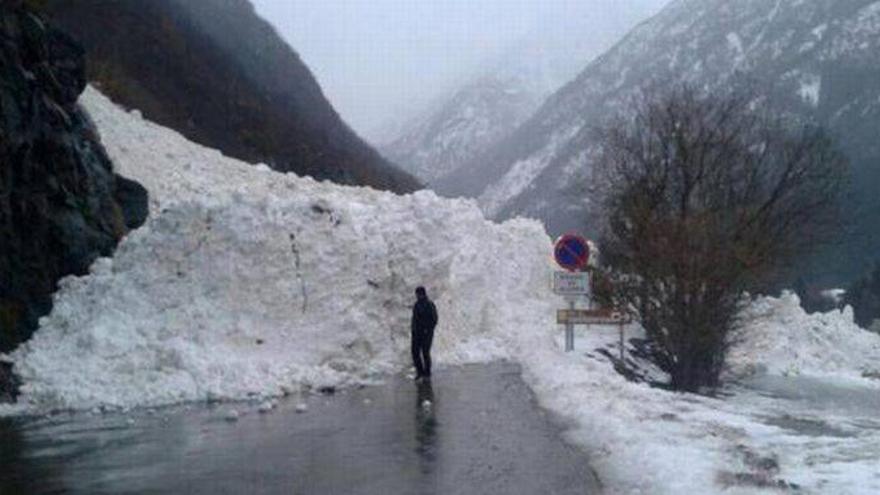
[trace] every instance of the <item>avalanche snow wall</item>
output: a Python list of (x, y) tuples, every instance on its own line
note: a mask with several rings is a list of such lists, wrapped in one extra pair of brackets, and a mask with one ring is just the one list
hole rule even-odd
[(89, 276), (63, 280), (53, 313), (44, 319), (34, 339), (11, 356), (23, 384), (21, 401), (40, 410), (153, 405), (214, 398), (235, 399), (299, 391), (303, 387), (363, 382), (408, 364), (410, 307), (415, 286), (425, 285), (437, 303), (441, 317), (435, 345), (440, 362), (459, 362), (505, 355), (505, 330), (530, 318), (549, 316), (547, 280), (550, 241), (537, 221), (516, 220), (499, 225), (485, 220), (474, 201), (440, 199), (428, 191), (402, 196), (366, 188), (344, 187), (251, 166), (190, 142), (174, 132), (143, 120), (137, 112), (126, 113), (94, 90), (88, 90), (83, 101), (103, 135), (108, 151), (121, 171), (142, 182), (151, 192), (151, 220), (124, 240), (113, 259), (101, 259), (93, 265)]

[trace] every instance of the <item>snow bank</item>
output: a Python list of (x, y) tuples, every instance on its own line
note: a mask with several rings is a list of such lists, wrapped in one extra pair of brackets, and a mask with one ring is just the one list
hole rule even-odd
[(506, 337), (524, 313), (548, 317), (546, 286), (549, 239), (538, 222), (516, 220), (500, 225), (486, 221), (473, 201), (440, 199), (429, 191), (400, 197), (366, 188), (340, 187), (241, 163), (189, 142), (170, 130), (145, 122), (135, 113), (125, 113), (92, 89), (83, 98), (119, 171), (143, 183), (152, 192), (150, 221), (123, 241), (113, 259), (98, 260), (87, 277), (63, 280), (53, 309), (32, 340), (11, 356), (24, 383), (21, 400), (39, 409), (110, 407), (169, 404), (182, 401), (278, 395), (305, 387), (365, 382), (384, 372), (400, 369), (409, 363), (409, 311), (414, 287), (425, 284), (436, 301), (441, 317), (435, 345), (439, 363), (458, 363), (507, 356)]
[(802, 308), (797, 295), (788, 292), (779, 298), (766, 297), (757, 300), (744, 313), (743, 329), (737, 336), (738, 342), (731, 350), (728, 360), (729, 374), (733, 377), (744, 377), (755, 374), (800, 375), (858, 381), (867, 376), (880, 377), (880, 336), (862, 329), (855, 324), (851, 307), (824, 313), (807, 314)]
[[(880, 337), (856, 327), (850, 310), (808, 315), (802, 310), (795, 295), (786, 294), (780, 298), (760, 298), (746, 310), (739, 343), (731, 350), (729, 378), (743, 378), (763, 374), (780, 377), (772, 390), (740, 386), (728, 387), (719, 398), (672, 393), (623, 380), (596, 350), (603, 349), (617, 354), (617, 329), (610, 326), (577, 330), (577, 352), (565, 355), (560, 334), (554, 346), (547, 346), (540, 335), (521, 333), (516, 357), (524, 364), (524, 378), (535, 391), (541, 404), (566, 418), (573, 426), (566, 436), (586, 448), (609, 493), (632, 494), (765, 494), (800, 490), (806, 493), (874, 494), (880, 489), (875, 467), (880, 459), (880, 424), (876, 420), (878, 380), (865, 378), (880, 367)], [(628, 337), (644, 337), (638, 329), (628, 328)]]

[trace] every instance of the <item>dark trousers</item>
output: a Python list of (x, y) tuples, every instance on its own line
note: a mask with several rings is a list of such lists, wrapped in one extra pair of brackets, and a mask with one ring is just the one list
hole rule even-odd
[(431, 377), (431, 362), (430, 351), (433, 339), (433, 330), (425, 331), (412, 331), (411, 347), (412, 359), (418, 376)]

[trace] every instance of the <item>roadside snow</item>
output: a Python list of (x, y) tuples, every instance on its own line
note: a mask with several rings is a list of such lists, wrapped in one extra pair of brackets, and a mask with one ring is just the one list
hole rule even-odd
[[(524, 377), (537, 393), (540, 403), (575, 424), (567, 434), (571, 440), (587, 449), (610, 494), (755, 494), (794, 493), (864, 495), (880, 493), (880, 423), (875, 412), (880, 409), (880, 381), (862, 377), (862, 372), (880, 367), (879, 337), (853, 325), (850, 311), (808, 316), (800, 307), (795, 296), (786, 295), (780, 298), (759, 298), (749, 311), (741, 343), (732, 350), (730, 362), (742, 375), (715, 398), (688, 394), (676, 394), (621, 380), (598, 349), (617, 355), (617, 328), (596, 326), (578, 330), (576, 353), (564, 354), (561, 334), (550, 349), (537, 341), (518, 357), (524, 364)], [(627, 337), (643, 337), (637, 329), (629, 328)], [(629, 353), (628, 362), (647, 366)], [(827, 364), (820, 358), (824, 352), (829, 355)]]
[(731, 351), (728, 359), (729, 373), (734, 376), (743, 377), (755, 374), (769, 374), (786, 376), (801, 375), (850, 382), (862, 382), (869, 376), (880, 377), (880, 336), (862, 329), (855, 324), (851, 307), (826, 313), (807, 314), (800, 306), (799, 298), (789, 291), (780, 298), (761, 298), (750, 306), (743, 316), (745, 328), (738, 336), (741, 341)]
[[(440, 199), (428, 191), (405, 196), (323, 183), (237, 162), (124, 111), (90, 88), (83, 98), (119, 171), (143, 183), (151, 192), (151, 220), (123, 241), (114, 258), (96, 261), (89, 276), (64, 280), (54, 308), (32, 340), (9, 357), (24, 381), (21, 401), (11, 413), (155, 405), (197, 400), (256, 398), (267, 405), (274, 396), (309, 388), (371, 382), (408, 366), (408, 317), (413, 287), (426, 284), (441, 312), (435, 355), (440, 364), (516, 359), (542, 405), (572, 422), (566, 436), (589, 452), (609, 494), (774, 493), (798, 486), (808, 493), (868, 494), (880, 492), (876, 469), (880, 455), (880, 424), (874, 419), (878, 386), (869, 378), (880, 362), (879, 337), (856, 328), (848, 311), (806, 316), (793, 296), (760, 299), (747, 311), (741, 342), (732, 350), (729, 376), (741, 380), (717, 398), (668, 392), (624, 379), (597, 348), (616, 353), (616, 328), (579, 329), (576, 353), (564, 353), (553, 311), (563, 303), (548, 291), (550, 242), (541, 225), (524, 219), (497, 224), (486, 221), (473, 201)], [(851, 400), (849, 404), (820, 402), (836, 393)], [(628, 337), (639, 336), (637, 328), (628, 328)]]

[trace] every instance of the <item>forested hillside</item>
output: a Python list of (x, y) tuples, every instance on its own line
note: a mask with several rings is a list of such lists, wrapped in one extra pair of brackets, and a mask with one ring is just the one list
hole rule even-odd
[(141, 110), (147, 118), (176, 130), (195, 141), (251, 163), (263, 162), (276, 169), (347, 184), (367, 185), (402, 192), (419, 188), (416, 179), (398, 170), (362, 140), (345, 124), (327, 100), (314, 77), (295, 51), (284, 42), (267, 22), (258, 17), (248, 0), (47, 0), (44, 7), (53, 20), (83, 43), (89, 54), (88, 78), (120, 104)]

